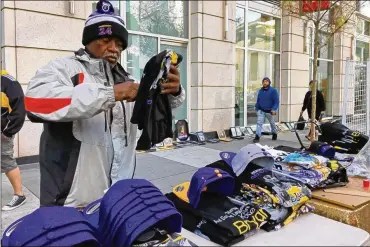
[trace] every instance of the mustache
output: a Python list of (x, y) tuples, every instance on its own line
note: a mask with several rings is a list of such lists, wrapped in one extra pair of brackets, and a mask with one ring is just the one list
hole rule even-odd
[(113, 57), (117, 59), (119, 58), (119, 55), (116, 53), (105, 53), (103, 56), (104, 58), (109, 57)]

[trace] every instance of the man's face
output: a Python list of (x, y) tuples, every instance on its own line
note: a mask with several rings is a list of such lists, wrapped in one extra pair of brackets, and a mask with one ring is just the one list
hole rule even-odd
[(97, 58), (102, 58), (108, 61), (111, 65), (115, 65), (119, 60), (121, 53), (123, 50), (123, 44), (121, 40), (116, 38), (102, 38), (91, 42), (88, 47), (89, 51)]
[(313, 84), (314, 83), (310, 83), (309, 86), (309, 90), (311, 90), (312, 92)]
[(264, 88), (268, 87), (270, 83), (269, 82), (268, 80), (264, 80), (263, 82), (263, 86)]

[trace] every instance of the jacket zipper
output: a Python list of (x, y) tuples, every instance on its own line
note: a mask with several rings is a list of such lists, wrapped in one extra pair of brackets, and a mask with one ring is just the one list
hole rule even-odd
[[(105, 69), (104, 62), (101, 62), (100, 64), (102, 72), (103, 72), (105, 76), (107, 81), (107, 82), (103, 85), (108, 86), (109, 78), (109, 76), (107, 74), (106, 67)], [(105, 118), (104, 127), (105, 132), (107, 132), (107, 124), (108, 126), (107, 121), (108, 121), (107, 118), (107, 111), (104, 112), (104, 120)]]
[(121, 101), (122, 109), (123, 109), (124, 125), (125, 141), (125, 147), (129, 146), (128, 145), (127, 136), (127, 126), (126, 115), (125, 106), (123, 102), (124, 101)]
[[(103, 84), (106, 86), (108, 86), (109, 79), (109, 75), (108, 77), (104, 64), (104, 62), (101, 62), (100, 64), (101, 68), (100, 68), (104, 74), (106, 78), (107, 82)], [(111, 175), (113, 163), (114, 156), (110, 165), (109, 174), (109, 188), (112, 184), (112, 180)], [(105, 128), (105, 132), (107, 132), (107, 112), (106, 110), (104, 116), (105, 120), (104, 127)], [(111, 128), (110, 131), (111, 133)], [(113, 115), (112, 113), (111, 115)]]

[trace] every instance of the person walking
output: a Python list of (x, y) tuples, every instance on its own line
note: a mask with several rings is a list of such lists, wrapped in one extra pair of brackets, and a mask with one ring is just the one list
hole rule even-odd
[[(308, 118), (312, 120), (312, 93), (313, 81), (312, 79), (309, 83), (309, 90), (305, 95), (302, 108), (300, 114), (301, 117), (302, 115), (307, 108)], [(317, 90), (316, 95), (316, 113), (315, 120), (320, 121), (326, 109), (326, 105), (324, 97), (321, 91)], [(310, 140), (311, 132), (311, 128), (310, 131), (308, 135), (306, 135), (306, 139)]]
[(276, 115), (279, 105), (280, 101), (279, 100), (279, 96), (277, 90), (271, 86), (271, 81), (268, 77), (264, 77), (262, 81), (262, 88), (259, 90), (255, 107), (257, 112), (257, 122), (256, 135), (253, 141), (255, 142), (259, 142), (261, 136), (262, 128), (266, 117), (271, 125), (272, 140), (277, 140), (277, 129), (274, 116)]
[[(105, 191), (113, 184), (122, 179), (128, 179), (133, 177), (136, 165), (136, 147), (137, 125), (130, 122), (133, 111), (139, 84), (119, 63), (121, 54), (128, 46), (128, 33), (123, 20), (119, 15), (115, 14), (113, 6), (109, 1), (100, 0), (97, 4), (96, 10), (86, 20), (81, 43), (85, 46), (77, 51), (71, 56), (53, 60), (47, 65), (38, 70), (35, 76), (30, 80), (26, 94), (25, 103), (28, 116), (31, 121), (45, 123), (40, 142), (40, 206), (60, 205), (81, 208), (103, 196)], [(184, 102), (185, 92), (180, 83), (180, 74), (175, 66), (171, 65), (167, 83), (163, 84), (162, 94), (167, 95), (172, 109), (179, 107)]]
[(3, 211), (7, 211), (15, 209), (24, 204), (27, 201), (22, 188), (22, 182), (20, 170), (14, 157), (14, 137), (21, 129), (24, 123), (26, 114), (24, 103), (24, 94), (20, 83), (13, 77), (3, 70), (1, 72), (1, 147), (1, 172), (5, 174), (9, 180), (13, 188), (13, 192), (14, 194), (12, 200), (3, 207), (2, 208)]

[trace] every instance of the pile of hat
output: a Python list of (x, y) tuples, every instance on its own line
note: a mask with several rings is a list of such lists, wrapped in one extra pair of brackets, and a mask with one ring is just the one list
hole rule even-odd
[(182, 216), (176, 209), (172, 202), (163, 195), (160, 190), (147, 180), (139, 179), (127, 179), (115, 183), (106, 193), (104, 197), (88, 205), (82, 213), (73, 208), (67, 207), (42, 207), (36, 210), (32, 213), (16, 221), (4, 232), (2, 240), (2, 246), (95, 246), (130, 246), (142, 233), (151, 228), (157, 228), (170, 233), (181, 232), (182, 220)]
[(1, 244), (3, 247), (12, 246), (92, 246), (90, 247), (101, 246), (97, 239), (97, 234), (93, 225), (77, 210), (75, 208), (54, 206), (56, 207), (41, 207), (30, 214), (17, 220), (8, 227), (3, 234)]

